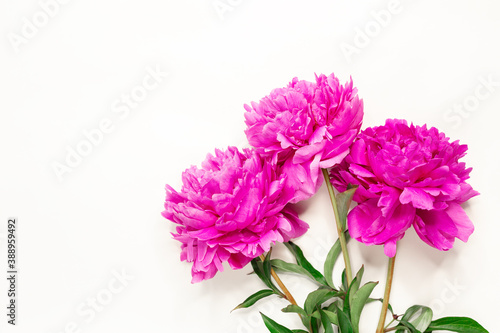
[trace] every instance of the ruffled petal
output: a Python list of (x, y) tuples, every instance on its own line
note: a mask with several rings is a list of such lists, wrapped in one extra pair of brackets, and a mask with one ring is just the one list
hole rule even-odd
[(392, 253), (396, 242), (403, 237), (405, 232), (411, 225), (414, 219), (415, 213), (415, 209), (410, 205), (398, 205), (391, 216), (383, 216), (381, 208), (377, 206), (377, 199), (370, 199), (358, 205), (349, 213), (348, 218), (349, 231), (352, 237), (363, 243), (370, 245), (374, 244), (378, 245), (390, 243), (387, 249), (386, 253)]
[(402, 192), (399, 199), (402, 204), (407, 204), (411, 203), (415, 208), (420, 209), (429, 210), (433, 208), (433, 199), (431, 195), (420, 189), (416, 188), (406, 187)]

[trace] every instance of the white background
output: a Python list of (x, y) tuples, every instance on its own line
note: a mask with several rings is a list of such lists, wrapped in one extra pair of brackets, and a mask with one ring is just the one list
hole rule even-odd
[[(453, 250), (443, 254), (420, 241), (412, 229), (400, 243), (391, 303), (398, 314), (413, 304), (431, 305), (439, 317), (450, 315), (472, 316), (492, 332), (499, 332), (498, 316), (499, 282), (499, 166), (500, 46), (500, 3), (489, 0), (469, 1), (401, 0), (382, 27), (373, 14), (387, 9), (390, 1), (269, 1), (231, 0), (230, 10), (217, 13), (214, 0), (166, 1), (72, 0), (58, 6), (48, 18), (37, 0), (1, 0), (0, 5), (1, 38), (0, 47), (0, 223), (0, 332), (267, 332), (259, 318), (258, 310), (293, 328), (301, 327), (297, 316), (279, 313), (287, 302), (268, 299), (252, 309), (229, 312), (236, 305), (263, 285), (253, 276), (246, 275), (251, 269), (221, 272), (213, 279), (193, 286), (190, 282), (190, 264), (179, 262), (180, 244), (170, 238), (175, 226), (161, 217), (166, 182), (179, 190), (182, 170), (194, 164), (199, 165), (208, 152), (231, 145), (245, 147), (243, 104), (259, 100), (274, 88), (284, 86), (295, 76), (313, 81), (315, 73), (335, 73), (343, 82), (352, 77), (365, 104), (364, 128), (381, 124), (388, 118), (404, 118), (417, 124), (427, 123), (470, 146), (466, 161), (473, 169), (470, 182), (481, 194), (464, 207), (477, 228), (466, 245), (458, 241)], [(325, 186), (316, 196), (299, 206), (301, 217), (311, 225), (310, 231), (297, 242), (318, 268), (336, 236)], [(17, 216), (19, 244), (18, 326), (6, 325), (6, 221), (9, 216)], [(354, 241), (349, 244), (355, 269), (365, 262), (366, 280), (382, 281), (373, 294), (382, 297), (387, 262), (381, 247), (367, 247)], [(55, 163), (65, 164), (69, 150), (86, 144), (84, 132), (94, 130), (107, 118), (113, 128), (60, 180), (54, 171)], [(168, 72), (134, 109), (123, 109), (122, 96), (139, 90), (148, 69)], [(315, 285), (291, 276), (283, 277), (300, 304)], [(373, 303), (364, 310), (362, 333), (374, 332), (380, 306)], [(86, 303), (97, 297), (104, 303), (94, 314)], [(134, 278), (121, 283), (114, 276), (123, 273)], [(358, 52), (347, 56), (342, 50), (348, 44)], [(480, 81), (489, 79), (497, 83), (488, 89)], [(364, 39), (359, 32), (367, 29), (370, 36)], [(458, 113), (453, 105), (461, 105), (465, 111)], [(279, 246), (274, 254), (286, 256)]]

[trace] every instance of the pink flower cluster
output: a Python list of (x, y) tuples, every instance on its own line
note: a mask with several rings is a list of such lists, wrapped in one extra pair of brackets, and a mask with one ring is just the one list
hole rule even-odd
[(353, 199), (359, 203), (348, 215), (348, 228), (352, 237), (366, 244), (384, 245), (386, 256), (395, 256), (397, 243), (412, 225), (423, 241), (440, 250), (451, 250), (456, 237), (466, 242), (475, 228), (459, 204), (478, 194), (466, 181), (470, 172), (459, 159), (465, 155), (468, 146), (453, 142), (437, 129), (410, 125), (404, 120), (387, 120), (384, 126), (369, 128), (359, 133), (363, 116), (363, 103), (351, 81), (342, 86), (335, 76), (316, 75), (316, 82), (300, 81), (296, 78), (285, 88), (276, 89), (257, 103), (245, 106), (246, 136), (254, 149), (241, 151), (231, 146), (225, 151), (216, 150), (214, 156), (208, 155), (201, 168), (192, 167), (183, 173), (183, 186), (179, 193), (167, 184), (164, 217), (178, 224), (174, 238), (182, 243), (181, 260), (193, 263), (192, 269), (193, 283), (212, 278), (226, 261), (232, 269), (241, 269), (253, 259), (270, 250), (271, 245), (301, 236), (308, 228), (289, 205), (314, 195), (322, 183), (320, 168), (331, 168), (331, 182), (340, 191), (345, 191), (349, 184), (359, 185)]
[(230, 147), (225, 151), (215, 150), (215, 156), (208, 155), (201, 168), (192, 167), (183, 173), (183, 186), (179, 193), (167, 184), (164, 217), (178, 224), (174, 238), (182, 243), (181, 261), (193, 262), (192, 271), (193, 283), (212, 278), (217, 272), (223, 270), (222, 262), (228, 262), (232, 269), (240, 269), (256, 257), (270, 250), (271, 245), (277, 242), (284, 242), (302, 235), (308, 228), (307, 224), (299, 219), (297, 215), (288, 204), (295, 191), (286, 182), (287, 174), (279, 173), (275, 161), (262, 157), (254, 151), (246, 149), (241, 152), (234, 147)]
[(351, 149), (350, 153), (342, 164), (331, 170), (332, 184), (340, 191), (346, 190), (348, 184), (359, 185), (353, 199), (359, 203), (348, 215), (348, 228), (352, 237), (366, 244), (383, 244), (386, 255), (392, 257), (396, 252), (396, 244), (412, 225), (421, 239), (431, 246), (444, 251), (451, 249), (456, 237), (465, 242), (474, 230), (473, 224), (459, 204), (478, 194), (466, 181), (472, 169), (458, 160), (466, 154), (467, 145), (460, 145), (458, 141), (452, 142), (435, 128), (430, 128), (410, 125), (404, 120), (388, 120), (383, 126), (369, 128), (361, 132)]
[(289, 177), (289, 181), (296, 190), (296, 194), (291, 202), (297, 202), (308, 198), (316, 192), (322, 183), (320, 168), (328, 168), (340, 163), (349, 152), (350, 147), (361, 127), (363, 115), (363, 103), (357, 95), (357, 89), (353, 87), (352, 80), (343, 87), (332, 73), (329, 77), (322, 75), (316, 77), (316, 82), (300, 81), (296, 78), (285, 88), (275, 89), (258, 103), (252, 102), (251, 106), (245, 105), (246, 112), (245, 116), (247, 127), (246, 134), (250, 144), (260, 153), (266, 156), (275, 156), (285, 172)]

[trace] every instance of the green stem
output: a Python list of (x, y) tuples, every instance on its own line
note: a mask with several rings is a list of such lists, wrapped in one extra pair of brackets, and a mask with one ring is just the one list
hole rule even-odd
[(391, 290), (394, 271), (395, 261), (396, 255), (393, 256), (395, 257), (389, 258), (389, 262), (387, 276), (385, 289), (382, 308), (376, 333), (383, 333), (384, 331), (384, 327), (389, 303), (389, 299)]
[[(285, 300), (286, 298), (290, 303), (294, 305), (298, 305), (294, 298), (290, 292), (279, 277), (275, 271), (271, 266), (271, 274), (274, 279), (283, 292), (285, 296)], [(263, 255), (258, 256), (259, 257), (263, 263), (265, 260), (265, 256)], [(302, 321), (303, 318), (301, 314), (297, 314)], [(312, 332), (311, 329), (310, 332)]]
[[(291, 304), (296, 305), (297, 305), (297, 303), (294, 298), (290, 292), (279, 277), (273, 268), (271, 268), (271, 274), (274, 279), (285, 295), (285, 297)], [(266, 256), (262, 255), (258, 258), (260, 258), (263, 263), (265, 261), (265, 257)]]
[(322, 169), (323, 174), (328, 190), (336, 222), (337, 231), (339, 238), (345, 265), (346, 275), (348, 285), (350, 285), (352, 278), (352, 273), (349, 255), (348, 253), (347, 244), (343, 228), (340, 221), (338, 209), (334, 190), (330, 180), (328, 172), (326, 169)]
[(394, 319), (392, 319), (390, 323), (386, 325), (384, 331), (386, 332), (391, 324), (396, 320)]
[(390, 323), (386, 325), (383, 332), (387, 332), (391, 331), (396, 330), (396, 326), (395, 326), (391, 328), (388, 327), (396, 320), (394, 319), (392, 319)]

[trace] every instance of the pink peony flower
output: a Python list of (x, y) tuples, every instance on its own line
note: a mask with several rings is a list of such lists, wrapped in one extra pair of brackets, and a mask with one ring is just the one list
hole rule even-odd
[(245, 116), (247, 128), (245, 132), (250, 143), (260, 154), (277, 157), (278, 164), (283, 166), (283, 172), (287, 173), (289, 183), (297, 191), (291, 202), (297, 202), (308, 198), (314, 194), (322, 184), (320, 168), (328, 168), (340, 163), (349, 152), (349, 148), (360, 130), (363, 114), (363, 103), (357, 95), (357, 89), (353, 87), (352, 80), (344, 86), (340, 85), (339, 81), (333, 74), (329, 76), (321, 75), (316, 78), (316, 82), (300, 81), (295, 77), (287, 87), (273, 90), (270, 95), (265, 97), (258, 103), (252, 102), (251, 106), (245, 105), (246, 112)]
[(396, 242), (402, 238), (406, 230), (413, 225), (420, 238), (429, 245), (443, 251), (451, 249), (456, 238), (466, 242), (475, 228), (460, 205), (470, 198), (479, 194), (466, 182), (472, 169), (465, 167), (465, 163), (458, 160), (466, 154), (467, 146), (456, 141), (450, 143), (448, 138), (433, 127), (408, 126), (406, 120), (393, 120), (389, 119), (384, 126), (369, 128), (360, 133), (344, 162), (331, 170), (332, 184), (340, 191), (344, 191), (349, 183), (360, 185), (354, 197), (359, 204), (348, 214), (348, 225), (351, 236), (368, 245), (375, 244), (379, 245), (384, 244), (385, 255), (392, 257), (396, 254)]
[(215, 150), (215, 157), (209, 154), (200, 169), (194, 166), (183, 173), (183, 186), (179, 193), (167, 184), (164, 217), (178, 224), (174, 238), (182, 243), (181, 261), (193, 262), (192, 271), (192, 283), (212, 278), (217, 272), (223, 270), (222, 263), (227, 261), (232, 269), (240, 269), (246, 265), (254, 258), (270, 250), (271, 245), (277, 242), (284, 242), (304, 234), (308, 227), (291, 208), (288, 204), (294, 193), (293, 189), (286, 185), (286, 175), (277, 173), (275, 161), (263, 158), (253, 150), (246, 149), (241, 152), (234, 147), (230, 147), (225, 151)]

